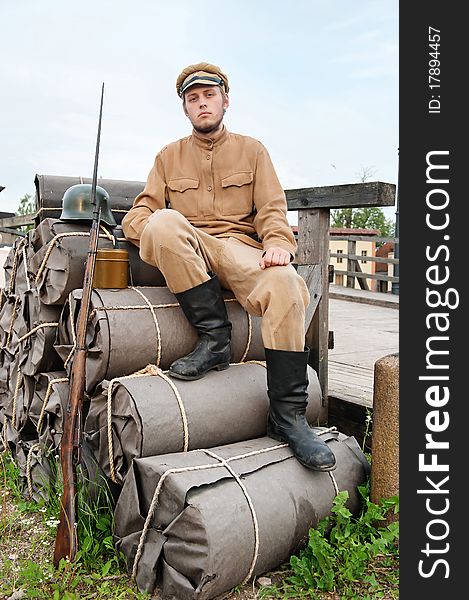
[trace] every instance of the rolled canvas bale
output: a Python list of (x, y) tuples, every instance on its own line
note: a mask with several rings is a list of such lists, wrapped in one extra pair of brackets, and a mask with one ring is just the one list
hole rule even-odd
[(26, 441), (19, 439), (17, 443), (13, 446), (12, 454), (20, 473), (20, 478), (19, 482), (21, 491), (25, 499), (38, 501), (41, 499), (48, 501), (50, 494), (52, 485), (56, 477), (58, 471), (55, 457), (46, 449), (36, 441)]
[(63, 362), (54, 347), (59, 318), (61, 310), (61, 306), (49, 306), (42, 303), (36, 289), (32, 289), (24, 293), (23, 300), (23, 318), (29, 329), (18, 340), (20, 353), (24, 354), (24, 362), (22, 368), (23, 374), (32, 376), (42, 371), (49, 371), (63, 368)]
[(1, 438), (1, 443), (2, 449), (8, 448), (12, 453), (14, 455), (16, 448), (19, 443), (23, 443), (20, 438), (19, 432), (17, 430), (12, 424), (11, 419), (5, 416), (2, 419), (0, 429), (2, 433)]
[(18, 341), (28, 330), (28, 325), (25, 320), (23, 311), (24, 301), (24, 294), (18, 295), (12, 294), (7, 297), (0, 311), (0, 333), (1, 351), (6, 350), (15, 355), (18, 348)]
[(31, 251), (30, 241), (32, 230), (24, 237), (18, 237), (15, 241), (10, 251), (5, 260), (3, 267), (4, 271), (5, 283), (4, 291), (7, 296), (13, 294), (20, 295), (25, 291), (31, 287), (30, 279), (28, 269), (29, 256)]
[(12, 397), (11, 382), (11, 374), (12, 370), (17, 370), (19, 365), (19, 355), (16, 348), (12, 348), (11, 344), (7, 346), (3, 343), (0, 349), (0, 417), (3, 423), (3, 418), (7, 413), (11, 418), (11, 401)]
[(15, 354), (3, 347), (0, 350), (0, 392), (9, 392), (9, 382), (10, 366), (14, 359)]
[[(134, 373), (149, 364), (155, 364), (165, 371), (175, 359), (188, 354), (196, 344), (197, 334), (186, 318), (175, 296), (165, 287), (133, 287), (117, 290), (95, 289), (91, 295), (90, 318), (87, 333), (88, 349), (86, 366), (86, 390), (91, 396), (99, 382)], [(261, 334), (261, 317), (250, 317), (230, 292), (226, 291), (224, 295), (229, 318), (232, 323), (232, 361), (263, 360), (265, 357)], [(82, 290), (74, 290), (64, 305), (60, 318), (55, 347), (64, 362), (65, 368), (69, 365), (75, 339), (76, 326), (82, 294)]]
[[(84, 273), (89, 245), (90, 223), (66, 223), (56, 219), (45, 219), (36, 228), (32, 237), (32, 244), (34, 251), (30, 256), (29, 265), (31, 271), (34, 275), (34, 281), (38, 291), (41, 302), (46, 304), (63, 305), (70, 291), (83, 286)], [(98, 241), (98, 248), (112, 248), (114, 240), (110, 228), (105, 227), (100, 230)]]
[[(6, 407), (9, 399), (9, 395), (8, 391), (0, 387), (0, 433), (2, 430)], [(0, 367), (0, 378), (3, 374), (3, 371)], [(0, 452), (2, 447), (2, 442), (0, 438)]]
[(21, 242), (23, 246), (25, 243), (25, 241), (21, 241), (22, 238), (17, 238), (11, 248), (5, 259), (3, 264), (4, 278), (5, 283), (4, 284), (3, 290), (6, 296), (12, 292), (11, 288), (15, 284), (12, 283), (12, 279), (13, 263), (17, 245)]
[(5, 289), (6, 288), (1, 288), (0, 291), (0, 311), (2, 310), (5, 303), (7, 301), (8, 295)]
[(369, 465), (355, 439), (339, 433), (321, 431), (336, 456), (337, 465), (333, 473), (308, 470), (297, 461), (286, 444), (277, 444), (269, 438), (265, 437), (210, 449), (135, 459), (125, 481), (115, 509), (115, 532), (117, 548), (123, 552), (140, 590), (152, 593), (158, 583), (158, 597), (174, 600), (209, 600), (256, 576), (278, 566), (307, 543), (309, 529), (330, 513), (333, 500), (339, 491), (348, 490), (347, 508), (357, 514), (361, 503), (357, 488), (369, 476)]
[[(83, 286), (84, 273), (89, 246), (90, 223), (78, 221), (72, 222), (64, 222), (58, 219), (48, 219), (41, 221), (34, 231), (32, 238), (32, 252), (29, 261), (29, 267), (34, 276), (35, 284), (38, 289), (41, 301), (46, 304), (62, 305), (71, 291)], [(129, 280), (135, 285), (165, 285), (164, 277), (159, 270), (141, 260), (138, 248), (124, 238), (121, 227), (112, 229), (103, 224), (99, 233), (98, 244), (98, 249), (110, 249), (114, 247), (127, 250), (129, 254)]]
[[(91, 178), (82, 177), (60, 176), (35, 174), (35, 183), (36, 193), (35, 197), (36, 203), (36, 224), (48, 217), (59, 218), (62, 210), (62, 200), (64, 192), (73, 185), (92, 182)], [(145, 182), (107, 179), (99, 178), (97, 183), (107, 191), (110, 197), (110, 209), (117, 223), (121, 222), (123, 217), (131, 207), (136, 196), (144, 189)]]
[[(11, 366), (15, 357), (15, 353), (11, 352), (4, 348), (0, 348), (0, 393), (5, 394), (8, 398), (10, 391), (10, 376)], [(1, 411), (1, 407), (4, 406), (4, 401), (0, 401), (0, 413)], [(1, 396), (0, 400), (2, 400)]]
[(22, 439), (31, 440), (37, 438), (36, 432), (29, 419), (29, 410), (34, 392), (34, 382), (33, 378), (23, 373), (21, 365), (21, 357), (18, 353), (14, 358), (10, 366), (9, 379), (9, 388), (8, 399), (5, 408), (4, 414), (11, 422), (13, 427), (20, 433)]
[[(85, 427), (92, 449), (102, 469), (114, 482), (122, 484), (131, 463), (134, 458), (215, 446), (265, 436), (269, 403), (267, 394), (265, 364), (260, 362), (236, 363), (223, 372), (210, 371), (204, 378), (194, 381), (173, 380), (161, 371), (154, 375), (143, 375), (102, 382), (97, 389), (97, 393), (91, 400)], [(308, 366), (309, 384), (308, 390), (309, 400), (306, 416), (311, 424), (317, 422), (321, 407), (321, 390), (316, 372)]]
[(65, 371), (51, 371), (49, 372), (39, 373), (34, 376), (34, 392), (29, 411), (29, 418), (35, 427), (37, 432), (39, 442), (46, 448), (58, 448), (60, 444), (61, 438), (63, 431), (63, 418), (68, 400), (69, 394), (69, 380)]
[[(10, 369), (15, 357), (8, 352), (3, 350), (0, 353), (0, 432), (2, 432), (4, 427), (6, 427), (6, 423), (8, 419), (7, 414), (8, 409), (11, 403), (11, 396), (9, 382), (10, 384)], [(6, 444), (4, 442), (3, 437), (0, 440), (0, 449), (5, 448)]]

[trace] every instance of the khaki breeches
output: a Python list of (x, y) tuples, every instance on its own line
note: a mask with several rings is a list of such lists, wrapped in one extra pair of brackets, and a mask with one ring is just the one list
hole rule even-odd
[(292, 265), (268, 267), (262, 270), (259, 265), (263, 251), (247, 244), (236, 238), (217, 238), (199, 230), (191, 225), (181, 213), (170, 209), (163, 209), (155, 213), (142, 232), (140, 243), (140, 256), (144, 261), (157, 267), (162, 272), (169, 290), (176, 294), (196, 286), (210, 279), (208, 271), (217, 274), (222, 287), (232, 291), (239, 302), (249, 314), (262, 317), (261, 329), (264, 346), (272, 349), (296, 351), (303, 351), (305, 346), (305, 309), (309, 302), (309, 293), (305, 282)]

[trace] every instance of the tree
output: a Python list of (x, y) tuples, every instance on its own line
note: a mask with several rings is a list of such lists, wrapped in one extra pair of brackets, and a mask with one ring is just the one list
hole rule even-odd
[[(17, 216), (28, 215), (35, 213), (36, 209), (35, 202), (31, 201), (32, 195), (27, 193), (20, 199), (20, 203), (16, 213)], [(20, 227), (18, 231), (26, 232), (34, 227), (31, 225), (25, 225), (27, 226)]]
[(31, 214), (35, 212), (35, 203), (30, 199), (32, 198), (31, 194), (26, 194), (20, 199), (20, 203), (16, 213), (16, 215), (27, 215)]
[[(381, 208), (375, 207), (368, 207), (364, 208), (347, 208), (331, 210), (331, 226), (339, 228), (355, 228), (378, 229), (382, 237), (390, 237), (394, 236), (394, 225), (393, 221), (387, 218)], [(371, 166), (366, 167), (362, 166), (360, 171), (357, 175), (358, 179), (363, 183), (375, 174), (375, 169)]]
[(339, 209), (332, 211), (331, 222), (331, 227), (350, 228), (354, 228), (377, 229), (382, 237), (392, 237), (394, 234), (394, 224), (391, 219), (386, 218), (382, 209), (377, 207), (367, 207), (356, 209)]

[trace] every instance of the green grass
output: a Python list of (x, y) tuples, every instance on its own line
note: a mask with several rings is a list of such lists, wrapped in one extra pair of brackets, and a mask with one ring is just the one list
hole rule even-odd
[(83, 600), (148, 599), (150, 595), (140, 593), (127, 574), (123, 557), (116, 552), (112, 537), (113, 513), (111, 496), (105, 486), (100, 486), (92, 502), (88, 500), (88, 483), (82, 480), (78, 488), (78, 528), (79, 550), (73, 563), (62, 560), (58, 568), (54, 568), (52, 560), (59, 512), (59, 502), (62, 492), (61, 488), (47, 490), (48, 501), (30, 502), (25, 500), (22, 493), (22, 480), (13, 459), (9, 453), (2, 453), (0, 460), (0, 599), (7, 599), (15, 593), (17, 598), (38, 598), (50, 600)]

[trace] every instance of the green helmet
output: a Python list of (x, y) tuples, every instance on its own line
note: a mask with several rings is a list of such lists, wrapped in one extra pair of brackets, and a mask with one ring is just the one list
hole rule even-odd
[[(62, 211), (60, 219), (65, 221), (72, 220), (92, 220), (94, 207), (91, 200), (92, 184), (78, 184), (70, 187), (65, 191), (62, 200)], [(106, 190), (100, 186), (96, 186), (96, 199), (100, 204), (101, 209), (100, 220), (111, 227), (115, 227), (117, 224), (111, 211), (109, 206), (110, 202), (110, 197)]]

